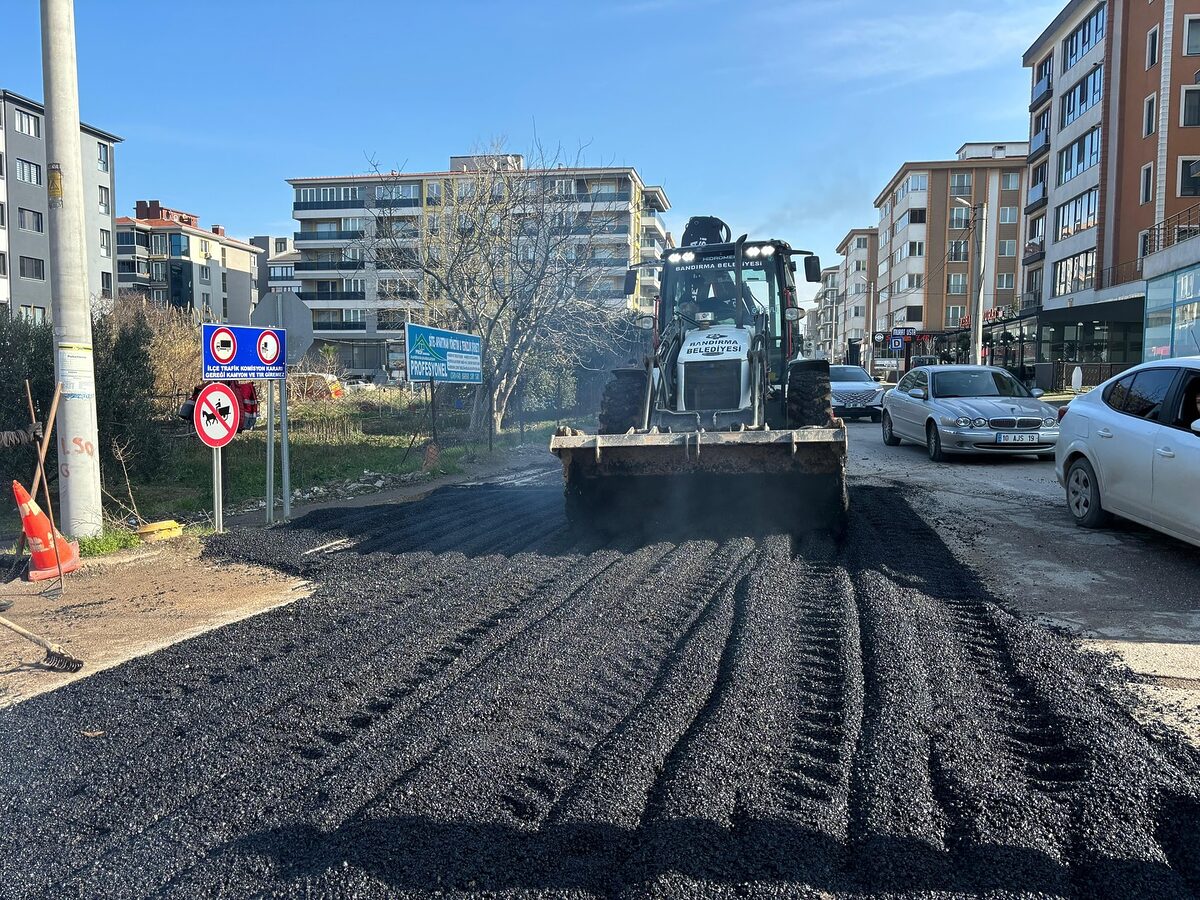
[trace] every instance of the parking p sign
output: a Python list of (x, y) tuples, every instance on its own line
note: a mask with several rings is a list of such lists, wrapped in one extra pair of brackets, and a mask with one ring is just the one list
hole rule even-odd
[(280, 328), (266, 328), (204, 324), (203, 329), (203, 379), (207, 381), (265, 379), (283, 378), (285, 374), (286, 348), (286, 332)]

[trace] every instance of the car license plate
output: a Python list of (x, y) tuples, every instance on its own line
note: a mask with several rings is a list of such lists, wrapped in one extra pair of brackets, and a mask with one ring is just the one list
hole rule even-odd
[(1025, 433), (1011, 433), (1004, 432), (996, 434), (996, 443), (1040, 443), (1040, 436), (1037, 432)]
[(846, 408), (851, 409), (861, 409), (863, 406), (863, 404), (858, 402), (850, 402), (846, 404)]

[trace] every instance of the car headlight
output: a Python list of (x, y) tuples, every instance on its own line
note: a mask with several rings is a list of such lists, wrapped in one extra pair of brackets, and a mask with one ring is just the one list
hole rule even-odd
[(967, 417), (960, 417), (955, 420), (955, 425), (960, 428), (966, 428), (971, 426), (971, 419)]
[(1042, 420), (1043, 427), (1048, 428), (1052, 428), (1057, 427), (1059, 423), (1057, 419), (1052, 417), (1047, 417)]
[(980, 417), (981, 418), (976, 418), (971, 421), (972, 427), (977, 428), (983, 428), (987, 427), (988, 423), (987, 419)]
[(757, 246), (750, 246), (745, 248), (744, 255), (748, 258), (758, 258), (762, 250)]
[(775, 252), (776, 248), (772, 245), (766, 245), (761, 248), (761, 255), (765, 257), (772, 256)]

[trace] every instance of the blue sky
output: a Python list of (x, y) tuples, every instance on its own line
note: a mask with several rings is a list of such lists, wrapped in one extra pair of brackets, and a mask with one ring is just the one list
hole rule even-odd
[[(756, 0), (610, 0), (601, 3), (378, 0), (214, 0), (200, 5), (127, 0), (76, 0), (82, 118), (126, 138), (117, 151), (118, 210), (129, 215), (137, 198), (155, 198), (225, 225), (234, 236), (294, 231), (287, 177), (363, 172), (372, 156), (384, 166), (416, 171), (445, 168), (449, 156), (504, 138), (515, 153), (525, 149), (535, 135), (574, 154), (581, 144), (589, 164), (635, 164), (647, 182), (663, 184), (675, 208), (667, 221), (677, 229), (690, 214), (719, 214), (739, 232), (784, 238), (833, 260), (836, 244), (850, 227), (874, 224), (873, 199), (904, 159), (947, 158), (967, 140), (1026, 139), (1028, 78), (1019, 58), (1065, 0)], [(42, 98), (37, 0), (4, 0), (5, 28), (26, 39), (8, 42), (0, 64), (0, 87)]]

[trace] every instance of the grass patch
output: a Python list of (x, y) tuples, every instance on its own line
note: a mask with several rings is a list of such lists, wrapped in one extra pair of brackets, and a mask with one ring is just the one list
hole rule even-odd
[(135, 533), (124, 529), (112, 528), (107, 528), (97, 537), (79, 537), (80, 556), (85, 557), (92, 557), (101, 556), (138, 546), (141, 542)]

